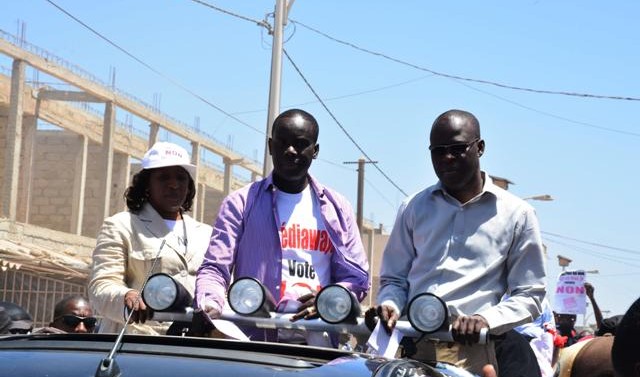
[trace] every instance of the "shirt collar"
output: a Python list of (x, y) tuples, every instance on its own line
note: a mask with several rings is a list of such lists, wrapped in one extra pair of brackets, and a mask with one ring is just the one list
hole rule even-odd
[[(481, 192), (472, 199), (468, 201), (468, 203), (476, 201), (487, 193), (497, 197), (497, 191), (501, 189), (494, 184), (492, 179), (488, 173), (487, 175), (484, 171), (480, 171), (484, 182)], [(449, 194), (448, 194), (443, 186), (441, 181), (438, 181), (431, 189), (431, 195), (435, 195), (437, 193), (441, 193), (447, 197), (454, 198)]]
[[(323, 197), (325, 194), (325, 187), (319, 182), (310, 174), (307, 174), (307, 179), (308, 177), (309, 184), (313, 190), (319, 197)], [(273, 191), (278, 189), (275, 185), (274, 186), (272, 172), (264, 179), (265, 191)]]

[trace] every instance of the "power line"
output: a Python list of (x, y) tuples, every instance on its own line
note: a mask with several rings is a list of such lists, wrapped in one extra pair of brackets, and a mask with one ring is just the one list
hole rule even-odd
[(575, 120), (537, 109), (500, 96), (475, 87), (463, 82), (453, 80), (453, 81), (470, 89), (498, 99), (511, 104), (530, 111), (546, 116), (560, 120), (577, 125), (584, 126), (605, 131), (628, 135), (638, 137), (640, 137), (640, 133), (638, 133), (602, 126), (596, 125), (589, 123)]
[[(371, 162), (373, 161), (364, 150), (349, 133), (338, 120), (321, 98), (295, 63), (285, 49), (283, 49), (283, 52), (296, 71), (319, 102), (347, 137), (363, 155), (366, 159), (366, 160)], [(397, 185), (377, 164), (372, 164), (385, 178), (389, 182), (404, 195), (407, 196), (409, 195)]]
[(397, 205), (395, 204), (389, 199), (378, 189), (376, 185), (375, 185), (369, 180), (365, 177), (365, 183), (367, 183), (373, 190), (377, 192), (380, 197), (392, 208), (397, 210)]
[[(298, 25), (338, 43), (351, 47), (360, 51), (380, 57), (427, 72), (431, 74), (451, 79), (468, 88), (493, 97), (530, 111), (553, 118), (574, 124), (601, 130), (633, 136), (640, 137), (639, 133), (612, 128), (575, 120), (565, 117), (540, 110), (474, 87), (459, 81), (461, 80), (493, 85), (504, 88), (518, 90), (547, 94), (557, 94), (573, 96), (599, 98), (623, 100), (640, 100), (640, 98), (615, 96), (606, 96), (560, 91), (554, 91), (540, 90), (511, 86), (486, 80), (468, 78), (439, 72), (397, 59), (384, 54), (360, 47), (350, 42), (343, 41), (307, 25), (297, 21), (289, 19), (293, 25)], [(265, 21), (261, 21), (237, 14), (215, 6), (200, 0), (191, 0), (221, 12), (265, 27), (271, 31), (270, 25)], [(325, 100), (332, 100), (369, 93), (368, 90), (350, 95), (346, 95), (342, 97), (335, 97)], [(235, 115), (248, 113), (261, 112), (266, 110), (249, 110), (251, 111), (236, 112)], [(315, 102), (306, 102), (296, 106), (304, 105)], [(370, 92), (377, 91), (376, 88)], [(388, 87), (384, 87), (379, 90), (382, 90)]]
[(216, 6), (201, 0), (190, 0), (192, 1), (220, 12), (240, 19), (254, 23), (257, 25), (266, 28), (271, 34), (272, 30), (271, 25), (265, 20), (259, 20), (255, 19), (232, 12)]
[(612, 250), (620, 251), (633, 254), (640, 255), (640, 250), (636, 250), (616, 247), (608, 245), (587, 241), (565, 236), (558, 234), (544, 231), (540, 232), (545, 235), (557, 237), (563, 239), (577, 242), (593, 246), (595, 246)]
[[(378, 193), (381, 198), (386, 202), (394, 209), (397, 209), (396, 205), (381, 192), (378, 188), (376, 188), (378, 187), (365, 177), (365, 183), (371, 188)], [(342, 169), (344, 170), (353, 171), (353, 169), (347, 167), (342, 164), (339, 164), (335, 162), (320, 158), (318, 158), (318, 160)]]
[[(425, 78), (435, 76), (432, 74), (428, 75), (425, 75), (415, 78), (392, 84), (387, 85), (380, 87), (369, 89), (347, 94), (331, 97), (325, 98), (324, 101), (328, 102), (363, 95), (377, 92), (401, 86), (405, 85), (425, 79)], [(254, 110), (250, 110), (244, 111), (236, 112), (232, 113), (236, 115), (264, 112), (268, 111), (266, 109), (258, 109)], [(290, 108), (294, 107), (298, 107), (306, 105), (318, 103), (316, 99), (315, 101), (310, 101), (294, 104), (284, 106)]]
[[(296, 20), (288, 19), (293, 24), (299, 25), (326, 38), (338, 43), (372, 55), (380, 57), (388, 60), (442, 77), (496, 86), (501, 88), (543, 94), (550, 94), (589, 98), (634, 101), (640, 101), (640, 98), (636, 97), (611, 95), (601, 95), (597, 94), (537, 89), (515, 86), (489, 80), (472, 78), (440, 72), (424, 67), (396, 58), (390, 56), (386, 54), (361, 47), (351, 42), (344, 41)], [(218, 11), (256, 24), (266, 28), (271, 32), (271, 27), (266, 21), (254, 19), (231, 12), (208, 3), (201, 0), (192, 0), (192, 1), (203, 5)]]
[(601, 252), (582, 246), (544, 237), (545, 241), (564, 246), (578, 252), (601, 258), (618, 262), (622, 263), (635, 262), (640, 262), (640, 258), (636, 256), (628, 256), (628, 257), (617, 255), (611, 255), (605, 252)]
[(215, 109), (226, 116), (247, 127), (264, 136), (264, 132), (245, 122), (211, 102), (175, 80), (159, 71), (131, 53), (94, 29), (61, 7), (51, 0), (45, 0), (49, 3), (69, 17), (87, 29), (100, 38), (108, 43), (151, 71), (198, 99), (207, 105)]
[[(382, 53), (376, 52), (336, 38), (316, 29), (295, 20), (290, 20), (293, 25), (299, 25), (338, 43), (351, 47), (360, 51), (390, 60), (420, 70), (429, 72), (433, 76), (435, 75), (451, 79), (468, 88), (493, 97), (530, 111), (553, 118), (574, 124), (611, 132), (640, 137), (640, 133), (631, 132), (575, 120), (565, 117), (540, 110), (466, 84), (460, 80), (475, 82), (485, 84), (489, 84), (509, 89), (548, 94), (558, 94), (585, 97), (633, 100), (640, 100), (639, 98), (614, 96), (604, 96), (588, 94), (574, 93), (562, 91), (552, 91), (538, 90), (511, 86), (486, 80), (466, 78), (459, 76), (442, 73), (394, 58)], [(197, 3), (204, 5), (218, 11), (265, 27), (270, 31), (272, 27), (265, 21), (261, 21), (237, 14), (215, 6), (200, 0), (191, 0)], [(329, 98), (324, 100), (332, 100), (350, 97), (368, 93), (393, 87), (394, 85), (338, 97)], [(236, 112), (235, 115), (250, 113), (261, 112), (266, 110), (249, 110), (251, 111)], [(291, 106), (298, 106), (317, 102), (313, 101)], [(405, 83), (400, 83), (396, 85), (401, 85)]]
[(390, 56), (386, 54), (358, 46), (350, 42), (344, 41), (329, 35), (321, 31), (297, 21), (289, 19), (290, 21), (335, 42), (342, 44), (360, 51), (386, 59), (397, 63), (434, 74), (442, 77), (494, 86), (507, 89), (543, 94), (550, 94), (589, 98), (634, 101), (640, 101), (639, 97), (617, 96), (592, 94), (588, 93), (582, 93), (563, 91), (558, 91), (539, 89), (535, 89), (510, 85), (488, 80), (472, 78), (456, 75), (440, 72), (424, 67), (396, 58)]
[(625, 266), (634, 267), (640, 268), (640, 265), (634, 264), (630, 262), (639, 262), (638, 260), (629, 258), (613, 257), (608, 255), (604, 255), (600, 253), (563, 242), (555, 240), (546, 239), (546, 241), (569, 248), (573, 249), (579, 252), (587, 254), (597, 258), (620, 264), (624, 264)]

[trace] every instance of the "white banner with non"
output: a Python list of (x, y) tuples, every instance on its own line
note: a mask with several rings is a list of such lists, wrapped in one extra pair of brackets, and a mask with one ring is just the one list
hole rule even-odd
[(575, 271), (563, 271), (560, 275), (557, 282), (554, 298), (554, 311), (563, 314), (585, 314), (586, 310), (586, 291), (584, 287), (585, 279), (585, 271), (581, 270)]

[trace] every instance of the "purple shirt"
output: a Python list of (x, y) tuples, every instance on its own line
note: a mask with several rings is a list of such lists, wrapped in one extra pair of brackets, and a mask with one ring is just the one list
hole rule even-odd
[[(233, 273), (234, 278), (247, 277), (256, 278), (264, 284), (276, 300), (280, 298), (282, 263), (282, 252), (278, 224), (280, 224), (276, 208), (276, 198), (278, 191), (270, 175), (266, 178), (248, 185), (228, 195), (222, 202), (218, 216), (214, 224), (210, 244), (197, 274), (195, 295), (196, 307), (204, 309), (205, 302), (217, 304), (220, 309), (224, 307), (226, 293)], [(340, 284), (351, 290), (361, 302), (366, 296), (369, 286), (368, 262), (350, 203), (339, 193), (322, 185), (308, 175), (312, 190), (320, 205), (322, 219), (335, 249), (331, 256), (331, 282)]]

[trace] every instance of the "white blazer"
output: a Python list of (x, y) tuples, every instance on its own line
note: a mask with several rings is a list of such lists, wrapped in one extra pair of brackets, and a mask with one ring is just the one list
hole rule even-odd
[[(202, 262), (204, 254), (208, 247), (212, 231), (212, 226), (201, 223), (186, 215), (183, 216), (186, 228), (187, 245), (169, 230), (164, 220), (148, 202), (137, 214), (127, 211), (118, 213), (104, 220), (93, 254), (92, 270), (88, 287), (89, 299), (98, 315), (103, 316), (98, 329), (102, 333), (119, 332), (124, 324), (124, 295), (131, 289), (140, 290), (164, 239), (166, 242), (160, 253), (153, 273), (162, 272), (166, 273), (184, 285), (190, 293), (194, 294), (196, 273)], [(126, 333), (151, 334), (164, 334), (169, 324), (148, 321), (144, 324), (129, 324)]]

